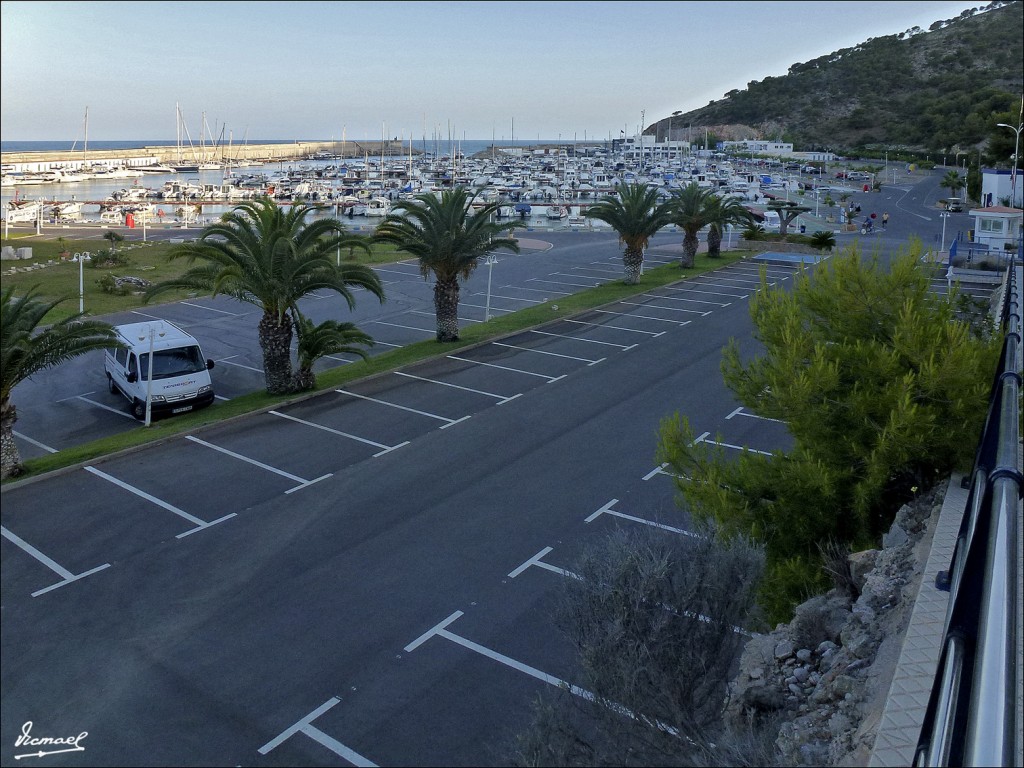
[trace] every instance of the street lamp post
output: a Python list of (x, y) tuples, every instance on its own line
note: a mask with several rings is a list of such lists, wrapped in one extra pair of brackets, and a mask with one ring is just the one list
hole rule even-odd
[[(152, 391), (154, 344), (156, 335), (164, 336), (164, 331), (157, 333), (156, 329), (151, 325), (148, 332), (149, 340), (148, 366), (147, 377), (145, 416), (144, 427), (151, 427), (152, 401)], [(140, 341), (145, 340), (146, 336), (139, 336)]]
[(485, 263), (488, 267), (488, 275), (487, 292), (485, 314), (485, 321), (489, 321), (491, 318), (490, 312), (491, 294), (491, 284), (493, 267), (497, 262), (493, 254), (488, 254)]
[(950, 215), (948, 212), (943, 212), (939, 214), (942, 222), (941, 248), (940, 252), (945, 253), (946, 249), (945, 245), (946, 229), (946, 222)]
[(85, 261), (91, 260), (91, 254), (87, 251), (81, 253), (75, 252), (72, 258), (72, 262), (77, 262), (79, 266), (79, 314), (84, 313), (84, 275), (83, 266)]
[(1016, 188), (1016, 181), (1020, 136), (1022, 129), (1024, 129), (1024, 122), (1015, 127), (1008, 124), (1000, 123), (996, 127), (1005, 127), (1014, 131), (1016, 135), (1014, 153), (1012, 160), (1011, 181), (1011, 207), (1017, 207)]

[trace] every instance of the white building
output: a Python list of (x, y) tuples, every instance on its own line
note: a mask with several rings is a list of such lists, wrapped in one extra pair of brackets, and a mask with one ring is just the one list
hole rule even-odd
[(995, 169), (983, 168), (982, 173), (982, 188), (981, 203), (983, 207), (1001, 206), (1006, 202), (1010, 202), (1010, 208), (1022, 208), (1022, 198), (1024, 198), (1024, 175), (1018, 170), (1016, 189), (1014, 196), (1015, 200), (1010, 200), (1012, 191), (1012, 169)]
[(1004, 252), (1008, 243), (1014, 247), (1019, 243), (1022, 235), (1022, 221), (1024, 221), (1024, 211), (1019, 209), (1000, 206), (991, 206), (971, 210), (970, 214), (974, 219), (973, 242), (986, 246), (991, 251)]

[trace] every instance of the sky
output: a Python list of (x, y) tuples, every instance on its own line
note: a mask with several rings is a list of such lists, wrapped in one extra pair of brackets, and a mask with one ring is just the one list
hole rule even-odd
[(643, 2), (379, 2), (216, 1), (190, 2), (44, 2), (5, 0), (0, 5), (0, 137), (6, 141), (55, 141), (176, 140), (180, 129), (197, 141), (298, 140), (377, 140), (383, 136), (420, 139), (605, 139), (624, 131), (629, 135), (672, 112), (693, 110), (764, 77), (784, 75), (790, 66), (864, 41), (953, 18), (982, 2)]

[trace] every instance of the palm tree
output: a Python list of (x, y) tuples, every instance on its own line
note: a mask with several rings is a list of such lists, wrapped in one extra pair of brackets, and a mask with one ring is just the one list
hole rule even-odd
[(314, 389), (316, 385), (316, 378), (312, 368), (315, 362), (326, 355), (345, 353), (356, 354), (365, 360), (368, 356), (367, 352), (357, 345), (371, 346), (375, 343), (370, 336), (356, 327), (353, 323), (328, 320), (316, 325), (308, 318), (300, 314), (295, 317), (298, 369), (293, 380), (293, 391), (304, 391)]
[(282, 394), (292, 390), (293, 383), (290, 350), (294, 322), (299, 317), (297, 303), (302, 297), (321, 289), (335, 291), (344, 298), (350, 310), (356, 305), (351, 288), (363, 288), (384, 302), (383, 286), (377, 274), (365, 265), (335, 262), (335, 255), (342, 247), (356, 247), (369, 252), (367, 240), (349, 233), (336, 218), (325, 218), (306, 223), (306, 215), (316, 208), (302, 204), (291, 205), (286, 212), (268, 197), (242, 202), (215, 223), (206, 227), (198, 240), (181, 245), (171, 254), (171, 258), (187, 258), (190, 263), (201, 262), (180, 276), (153, 286), (146, 293), (146, 300), (166, 291), (180, 289), (207, 291), (213, 296), (223, 294), (261, 308), (263, 313), (258, 330), (268, 394)]
[(66, 298), (48, 302), (35, 299), (35, 287), (24, 296), (15, 299), (12, 287), (8, 287), (0, 297), (0, 478), (4, 479), (20, 473), (22, 461), (14, 437), (13, 428), (17, 418), (16, 408), (10, 400), (13, 389), (19, 383), (37, 373), (93, 350), (120, 346), (110, 325), (96, 320), (84, 320), (84, 313), (77, 314), (36, 333), (37, 328), (45, 315)]
[(961, 176), (954, 170), (949, 170), (945, 175), (940, 182), (940, 187), (947, 188), (950, 190), (950, 197), (958, 197), (958, 192), (965, 184)]
[(694, 181), (677, 193), (672, 200), (671, 221), (684, 230), (683, 253), (680, 262), (681, 268), (690, 268), (694, 266), (696, 254), (699, 246), (698, 232), (708, 224), (707, 217), (707, 210), (712, 193), (700, 187)]
[(639, 283), (645, 248), (653, 235), (670, 222), (671, 202), (658, 202), (658, 189), (644, 184), (620, 185), (617, 196), (607, 196), (588, 209), (585, 215), (609, 224), (619, 235), (619, 242), (624, 245), (623, 260), (625, 272), (624, 283), (631, 286)]
[[(470, 209), (478, 192), (471, 195), (464, 186), (442, 191), (440, 198), (432, 193), (419, 194), (412, 199), (398, 201), (377, 228), (374, 239), (392, 245), (418, 259), (421, 273), (426, 280), (432, 272), (435, 278), (434, 297), (437, 342), (446, 342), (459, 340), (458, 311), (460, 289), (459, 276), (465, 281), (478, 265), (480, 258), (500, 249), (507, 249), (519, 254), (519, 244), (511, 234), (511, 230), (523, 226), (522, 222), (501, 223), (494, 220), (493, 215), (499, 206), (497, 202), (487, 203), (474, 212)], [(506, 230), (510, 236), (499, 237)]]
[(723, 229), (729, 225), (736, 225), (745, 226), (753, 222), (753, 217), (749, 210), (735, 197), (721, 198), (716, 195), (709, 196), (705, 217), (709, 227), (707, 239), (709, 258), (717, 258), (721, 257), (721, 242)]

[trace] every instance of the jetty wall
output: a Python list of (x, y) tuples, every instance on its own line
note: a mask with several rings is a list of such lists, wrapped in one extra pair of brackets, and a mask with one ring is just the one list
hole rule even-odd
[[(158, 163), (162, 164), (245, 161), (267, 163), (308, 159), (322, 152), (348, 158), (391, 156), (407, 156), (410, 148), (397, 141), (381, 142), (349, 141), (296, 141), (292, 143), (250, 144), (198, 147), (183, 147), (159, 145), (132, 149), (62, 150), (27, 152), (2, 152), (0, 156), (5, 171), (20, 172), (37, 172), (63, 168), (74, 169), (89, 165), (124, 166), (130, 167)], [(414, 155), (422, 154), (420, 150), (412, 149)]]

